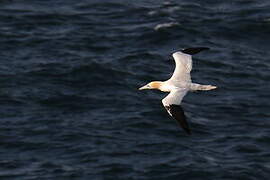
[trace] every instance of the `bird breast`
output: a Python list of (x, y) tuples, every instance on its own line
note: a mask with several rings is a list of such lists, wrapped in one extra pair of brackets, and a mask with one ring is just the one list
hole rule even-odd
[(160, 90), (164, 92), (171, 92), (173, 89), (178, 88), (173, 85), (169, 84), (165, 82), (166, 83), (164, 83), (160, 86)]
[(166, 81), (168, 82), (165, 82), (161, 85), (159, 89), (164, 92), (171, 92), (173, 90), (181, 90), (179, 89), (188, 90), (189, 88), (189, 84), (191, 83), (180, 83), (176, 84)]

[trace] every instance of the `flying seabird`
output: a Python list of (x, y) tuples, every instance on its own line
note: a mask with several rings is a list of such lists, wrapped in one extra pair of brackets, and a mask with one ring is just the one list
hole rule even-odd
[(188, 91), (196, 91), (200, 90), (204, 91), (211, 90), (217, 88), (216, 86), (208, 85), (203, 85), (195, 83), (192, 83), (190, 73), (192, 69), (192, 59), (191, 55), (197, 54), (201, 51), (210, 49), (205, 47), (197, 47), (193, 48), (187, 48), (177, 52), (173, 53), (173, 57), (175, 61), (175, 69), (173, 74), (169, 80), (165, 81), (154, 81), (147, 84), (138, 90), (153, 89), (157, 89), (164, 92), (170, 92), (162, 101), (163, 105), (169, 114), (169, 115), (173, 117), (186, 132), (186, 133), (191, 134), (191, 131), (189, 127), (183, 110), (180, 104), (183, 98)]

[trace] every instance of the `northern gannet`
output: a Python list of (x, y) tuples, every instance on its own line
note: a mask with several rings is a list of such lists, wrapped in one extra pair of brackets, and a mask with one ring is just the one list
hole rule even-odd
[(192, 91), (203, 90), (203, 91), (210, 90), (217, 88), (216, 86), (208, 85), (203, 85), (195, 83), (192, 83), (190, 73), (192, 69), (192, 59), (191, 55), (196, 54), (203, 50), (207, 50), (210, 48), (202, 47), (198, 47), (194, 48), (187, 48), (177, 52), (173, 53), (173, 57), (175, 62), (175, 69), (173, 74), (169, 80), (165, 81), (154, 81), (147, 84), (138, 90), (153, 89), (157, 89), (164, 92), (170, 92), (162, 101), (163, 105), (169, 114), (169, 115), (173, 117), (188, 134), (192, 134), (189, 127), (183, 110), (180, 105), (183, 98), (188, 91)]

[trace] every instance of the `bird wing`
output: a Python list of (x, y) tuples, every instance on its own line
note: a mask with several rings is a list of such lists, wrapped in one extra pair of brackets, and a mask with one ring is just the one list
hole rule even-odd
[(173, 117), (184, 130), (189, 134), (191, 134), (191, 132), (187, 122), (186, 119), (184, 112), (181, 106), (180, 105), (183, 98), (186, 95), (187, 91), (186, 89), (177, 89), (179, 90), (174, 90), (169, 93), (162, 101), (163, 105), (169, 114), (169, 115)]
[(174, 53), (172, 55), (175, 61), (175, 68), (174, 72), (172, 76), (169, 80), (170, 81), (171, 81), (174, 83), (178, 83), (191, 82), (190, 71), (191, 73), (192, 67), (192, 59), (191, 55), (183, 53), (179, 51)]

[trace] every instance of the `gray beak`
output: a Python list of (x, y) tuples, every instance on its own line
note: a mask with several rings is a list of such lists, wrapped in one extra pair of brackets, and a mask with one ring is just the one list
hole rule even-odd
[(149, 89), (149, 85), (147, 85), (140, 87), (139, 90), (142, 90)]

